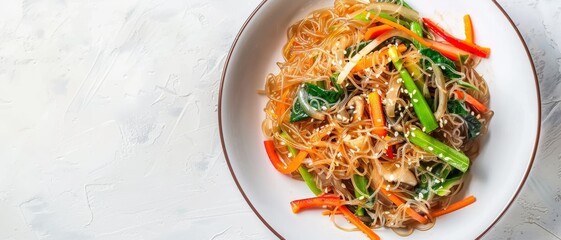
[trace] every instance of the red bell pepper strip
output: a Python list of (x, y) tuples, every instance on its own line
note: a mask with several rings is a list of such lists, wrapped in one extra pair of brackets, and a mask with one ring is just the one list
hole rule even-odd
[(332, 195), (323, 195), (321, 196), (296, 200), (290, 202), (290, 203), (293, 213), (297, 213), (303, 210), (311, 208), (319, 208), (328, 206), (331, 207), (336, 207), (340, 206), (344, 203), (343, 202), (338, 196)]
[(429, 19), (427, 18), (423, 18), (423, 21), (428, 28), (436, 34), (441, 37), (449, 43), (461, 49), (471, 53), (478, 56), (486, 58), (489, 56), (490, 52), (489, 48), (479, 46), (475, 44), (456, 38), (450, 34), (446, 32), (441, 28)]
[(283, 164), (283, 163), (278, 156), (277, 151), (276, 153), (274, 142), (271, 140), (266, 140), (268, 141), (264, 141), (265, 148), (268, 156), (275, 169), (284, 174), (289, 174), (297, 170), (307, 155), (308, 153), (304, 151), (300, 151), (293, 159), (288, 165)]
[(430, 40), (426, 40), (432, 44), (431, 49), (438, 51), (440, 53), (446, 57), (454, 61), (461, 61), (463, 57), (464, 58), (471, 56), (471, 54), (454, 46), (448, 44)]

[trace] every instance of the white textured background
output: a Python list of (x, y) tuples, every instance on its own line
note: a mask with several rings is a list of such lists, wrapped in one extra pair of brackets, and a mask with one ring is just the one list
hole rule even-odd
[[(222, 155), (217, 126), (217, 99), (220, 76), (227, 52), (237, 32), (247, 17), (260, 1), (198, 0), (3, 0), (0, 9), (0, 239), (275, 239), (272, 235), (250, 210), (235, 186)], [(560, 239), (561, 187), (561, 39), (561, 0), (499, 0), (501, 4), (515, 21), (529, 46), (539, 74), (543, 104), (543, 120), (541, 144), (534, 168), (522, 192), (508, 212), (485, 238), (490, 239)]]

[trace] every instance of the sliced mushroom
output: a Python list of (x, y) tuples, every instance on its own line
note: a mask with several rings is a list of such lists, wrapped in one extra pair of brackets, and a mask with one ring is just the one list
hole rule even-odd
[(353, 96), (355, 97), (351, 98), (347, 104), (347, 107), (353, 109), (352, 123), (353, 122), (359, 121), (361, 120), (364, 113), (364, 99), (360, 96)]
[(343, 139), (344, 144), (349, 148), (355, 151), (366, 151), (369, 143), (368, 140), (368, 138), (364, 136), (359, 136), (355, 138), (352, 138), (350, 135), (346, 135)]
[(408, 169), (399, 167), (399, 168), (392, 164), (392, 165), (388, 164), (384, 164), (383, 166), (382, 164), (382, 174), (384, 179), (389, 182), (399, 182), (407, 184), (413, 186), (417, 185), (417, 180), (414, 174)]

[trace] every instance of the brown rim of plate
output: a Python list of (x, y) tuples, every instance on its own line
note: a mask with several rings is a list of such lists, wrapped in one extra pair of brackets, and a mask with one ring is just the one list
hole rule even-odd
[[(232, 168), (225, 146), (222, 122), (222, 99), (223, 87), (227, 70), (233, 51), (235, 48), (241, 35), (249, 23), (255, 15), (263, 6), (268, 0), (263, 0), (249, 16), (242, 26), (235, 38), (227, 56), (221, 78), (218, 103), (218, 114), (220, 138), (223, 152), (230, 172), (238, 189), (249, 206), (266, 227), (280, 239), (285, 239), (263, 218), (253, 205), (243, 190)], [(477, 238), (478, 240), (485, 235), (501, 218), (512, 204), (520, 192), (528, 177), (535, 159), (539, 142), (541, 130), (541, 98), (539, 84), (534, 62), (533, 61), (527, 45), (519, 30), (516, 26), (511, 18), (496, 0), (491, 0), (507, 19), (517, 34), (525, 49), (528, 58), (531, 65), (537, 92), (538, 114), (538, 121), (534, 147), (533, 152), (525, 173), (516, 191), (510, 200), (496, 218)]]

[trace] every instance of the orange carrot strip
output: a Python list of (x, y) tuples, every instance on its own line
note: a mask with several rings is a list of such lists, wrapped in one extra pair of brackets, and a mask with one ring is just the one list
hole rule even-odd
[[(404, 204), (403, 200), (400, 199), (396, 194), (389, 192), (382, 187), (381, 189), (380, 187), (380, 192), (384, 195), (391, 201), (398, 206), (400, 206)], [(406, 209), (406, 213), (412, 218), (423, 224), (427, 224), (428, 223), (428, 219), (424, 217), (411, 208), (407, 207)]]
[(279, 119), (286, 110), (286, 105), (285, 101), (289, 92), (288, 90), (285, 90), (281, 97), (280, 101), (278, 102), (277, 103), (276, 110), (276, 114)]
[(390, 26), (386, 25), (379, 25), (381, 26), (377, 26), (369, 28), (368, 29), (365, 34), (364, 36), (364, 40), (369, 40), (373, 39), (378, 36), (388, 31), (394, 29)]
[(381, 137), (385, 137), (387, 134), (387, 132), (385, 128), (386, 123), (384, 114), (382, 109), (382, 105), (381, 98), (377, 91), (372, 91), (368, 96), (368, 102), (369, 100), (371, 118), (374, 128), (374, 133)]
[(284, 174), (288, 174), (293, 172), (297, 170), (300, 166), (302, 162), (306, 157), (309, 154), (305, 151), (300, 151), (293, 159), (288, 165), (283, 164), (277, 154), (274, 143), (272, 140), (266, 140), (268, 141), (264, 141), (265, 148), (268, 156), (275, 169)]
[[(380, 62), (384, 59), (385, 59), (389, 58), (388, 51), (389, 50), (385, 49), (380, 52), (375, 52), (368, 55), (357, 62), (356, 66), (353, 68), (353, 72), (358, 72), (363, 71), (367, 68), (369, 68), (373, 67), (373, 63)], [(407, 49), (406, 45), (401, 44), (397, 46), (397, 51), (400, 53), (404, 53)]]
[(360, 230), (367, 235), (369, 239), (374, 240), (379, 240), (380, 238), (371, 228), (367, 226), (349, 210), (345, 206), (341, 206), (339, 209), (347, 219), (347, 220), (353, 224)]
[(463, 208), (475, 202), (476, 200), (477, 199), (473, 196), (469, 196), (469, 197), (452, 204), (446, 208), (439, 210), (436, 211), (430, 214), (433, 218), (434, 218), (450, 213)]
[(322, 215), (326, 216), (331, 215), (341, 215), (342, 213), (341, 211), (337, 210), (336, 211), (326, 210), (327, 211), (323, 211), (322, 214)]
[(311, 208), (318, 208), (326, 206), (336, 207), (342, 205), (343, 201), (337, 196), (331, 195), (321, 195), (323, 196), (319, 196), (310, 198), (295, 200), (290, 202), (290, 203), (293, 213), (297, 213), (303, 210)]
[(455, 90), (454, 92), (457, 96), (458, 99), (465, 99), (466, 102), (475, 108), (479, 111), (483, 113), (487, 112), (488, 110), (488, 109), (485, 105), (480, 102), (475, 98), (470, 95), (459, 90)]
[(376, 20), (392, 27), (397, 29), (405, 33), (413, 38), (419, 42), (423, 45), (429, 48), (433, 47), (432, 46), (432, 44), (424, 39), (424, 38), (418, 35), (410, 30), (399, 24), (393, 22), (389, 20), (383, 18), (379, 18)]
[(466, 42), (468, 42), (474, 44), (475, 42), (475, 40), (473, 26), (471, 18), (469, 14), (468, 14), (464, 16), (464, 22), (465, 28)]

